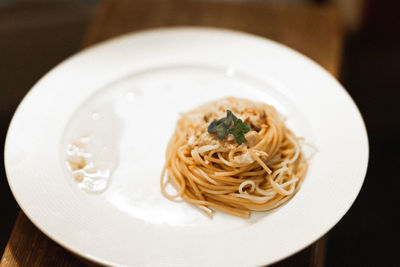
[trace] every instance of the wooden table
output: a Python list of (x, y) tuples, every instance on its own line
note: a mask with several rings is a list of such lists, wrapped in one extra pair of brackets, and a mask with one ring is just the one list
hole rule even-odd
[[(201, 1), (191, 0), (107, 0), (100, 3), (85, 36), (83, 46), (86, 47), (105, 39), (125, 33), (149, 28), (179, 25), (208, 26), (226, 28), (248, 32), (269, 38), (287, 45), (303, 53), (313, 59), (335, 76), (338, 77), (342, 48), (343, 32), (338, 11), (334, 8), (329, 6), (293, 5), (274, 5), (251, 1), (229, 1), (205, 0)], [(1, 266), (84, 266), (93, 264), (79, 260), (39, 231), (27, 218), (21, 210), (0, 263)], [(274, 265), (275, 266), (324, 266), (326, 235), (304, 250)]]

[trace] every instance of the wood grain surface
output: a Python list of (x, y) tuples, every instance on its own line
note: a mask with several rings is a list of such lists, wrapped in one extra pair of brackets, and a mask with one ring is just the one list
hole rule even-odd
[[(256, 34), (280, 42), (293, 48), (310, 57), (334, 75), (338, 76), (341, 59), (343, 33), (339, 15), (337, 10), (331, 6), (291, 5), (275, 5), (256, 2), (235, 1), (231, 2), (211, 0), (204, 1), (174, 0), (122, 0), (116, 1), (109, 0), (101, 2), (84, 37), (83, 48), (107, 39), (126, 33), (150, 28), (168, 26), (205, 26), (226, 28)], [(80, 260), (40, 232), (21, 211), (17, 219), (12, 233), (1, 260), (0, 266), (82, 266), (94, 264)], [(323, 266), (326, 243), (326, 236), (312, 245), (298, 253), (272, 266), (287, 266)]]

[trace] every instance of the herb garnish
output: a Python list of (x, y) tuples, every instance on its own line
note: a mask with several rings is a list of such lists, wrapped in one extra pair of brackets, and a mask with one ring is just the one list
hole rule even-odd
[[(242, 121), (242, 120), (237, 118), (230, 110), (227, 110), (227, 114), (226, 118), (223, 118), (217, 121), (213, 121), (208, 127), (208, 131), (210, 134), (217, 133), (217, 135), (220, 140), (224, 138), (228, 134), (232, 134), (234, 137), (238, 145), (240, 145), (246, 141), (244, 134), (250, 130), (250, 126)], [(233, 121), (233, 126), (232, 124)]]

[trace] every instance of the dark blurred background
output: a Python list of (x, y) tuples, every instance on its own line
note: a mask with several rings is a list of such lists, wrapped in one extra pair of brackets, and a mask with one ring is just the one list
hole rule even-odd
[[(329, 232), (327, 248), (326, 266), (400, 266), (399, 256), (400, 248), (400, 215), (400, 177), (396, 168), (400, 165), (400, 121), (399, 116), (400, 78), (400, 5), (398, 0), (284, 0), (285, 4), (302, 5), (319, 5), (334, 4), (340, 9), (345, 30), (344, 46), (342, 58), (340, 80), (357, 104), (364, 118), (368, 130), (370, 146), (370, 158), (367, 176), (361, 192), (351, 209), (337, 225)], [(95, 0), (0, 0), (0, 145), (3, 151), (5, 137), (10, 120), (19, 102), (37, 80), (62, 60), (80, 50), (83, 37), (87, 26), (99, 1)], [(0, 164), (0, 206), (1, 210), (0, 231), (0, 253), (4, 250), (19, 209), (9, 189), (3, 164)], [(276, 0), (264, 0), (264, 2), (279, 2)]]

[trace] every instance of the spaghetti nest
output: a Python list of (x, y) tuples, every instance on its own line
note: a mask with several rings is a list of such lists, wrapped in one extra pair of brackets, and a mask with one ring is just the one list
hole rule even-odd
[[(161, 179), (161, 189), (164, 196), (169, 199), (182, 198), (206, 212), (209, 216), (213, 216), (215, 210), (248, 219), (251, 211), (265, 211), (273, 209), (289, 200), (298, 190), (307, 170), (307, 163), (303, 154), (297, 138), (285, 125), (283, 119), (273, 106), (262, 103), (256, 103), (245, 99), (233, 98), (225, 98), (202, 106), (190, 112), (183, 114), (168, 145), (166, 153), (166, 162)], [(246, 142), (238, 146), (231, 134), (221, 140), (214, 134), (210, 134), (207, 130), (208, 124), (225, 116), (227, 110), (231, 110), (235, 115), (249, 125), (251, 130), (245, 134)], [(176, 189), (177, 193), (172, 195), (167, 192), (166, 187), (169, 180)]]

